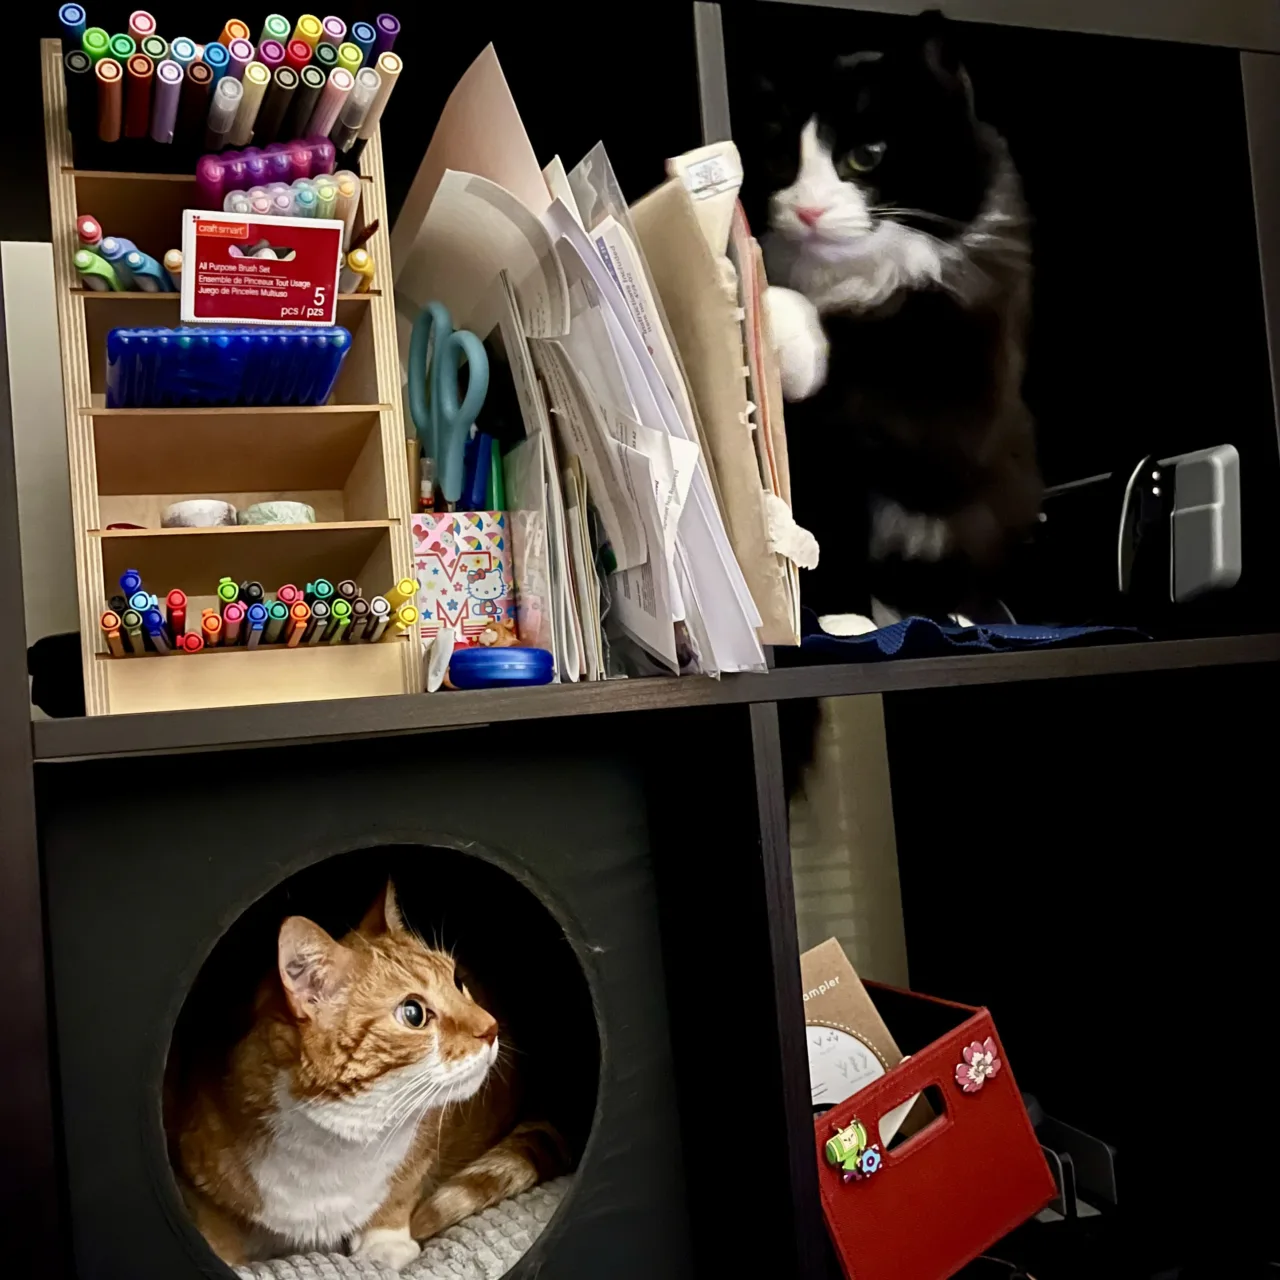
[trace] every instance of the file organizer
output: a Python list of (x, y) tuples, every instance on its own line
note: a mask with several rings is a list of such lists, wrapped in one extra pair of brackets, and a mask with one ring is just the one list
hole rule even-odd
[[(336, 321), (352, 338), (328, 403), (315, 405), (136, 408), (106, 407), (107, 336), (112, 329), (175, 327), (180, 323), (177, 293), (95, 293), (82, 290), (73, 265), (77, 215), (91, 212), (106, 227), (160, 253), (180, 242), (182, 209), (201, 207), (195, 175), (75, 170), (67, 121), (60, 40), (43, 40), (41, 45), (47, 160), (77, 573), (77, 590), (87, 715), (96, 715), (419, 692), (423, 684), (416, 644), (324, 645), (279, 652), (222, 649), (152, 661), (111, 659), (101, 636), (98, 620), (125, 567), (137, 567), (145, 578), (188, 591), (195, 614), (212, 603), (209, 586), (224, 574), (261, 580), (268, 589), (320, 575), (388, 583), (411, 574), (410, 504), (396, 352), (394, 306), (380, 138), (372, 139), (361, 156), (361, 224), (382, 220), (368, 248), (383, 269), (371, 293), (339, 297)], [(261, 500), (301, 500), (316, 509), (315, 525), (161, 530), (160, 514), (169, 503), (189, 497), (221, 498), (241, 508)], [(108, 530), (111, 524), (137, 524), (143, 529)]]

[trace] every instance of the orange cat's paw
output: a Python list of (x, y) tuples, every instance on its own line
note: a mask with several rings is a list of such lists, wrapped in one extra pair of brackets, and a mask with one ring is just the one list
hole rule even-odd
[(411, 1236), (409, 1228), (398, 1229), (374, 1228), (363, 1233), (352, 1249), (352, 1256), (367, 1259), (399, 1271), (419, 1256), (420, 1248)]

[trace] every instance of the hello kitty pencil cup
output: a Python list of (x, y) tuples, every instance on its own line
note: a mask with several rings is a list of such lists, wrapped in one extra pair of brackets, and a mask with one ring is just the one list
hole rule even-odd
[(453, 629), (456, 648), (493, 645), (495, 635), (507, 643), (516, 635), (516, 598), (508, 512), (502, 511), (417, 513), (412, 520), (414, 572), (419, 584), (417, 600), (422, 638), (431, 642), (443, 627)]

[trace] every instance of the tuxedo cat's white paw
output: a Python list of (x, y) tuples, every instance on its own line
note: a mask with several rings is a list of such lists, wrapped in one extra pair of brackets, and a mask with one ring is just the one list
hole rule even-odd
[(770, 330), (778, 357), (783, 395), (787, 401), (798, 401), (813, 396), (826, 382), (829, 347), (816, 307), (803, 295), (793, 290), (772, 285), (766, 291), (765, 300)]
[(375, 1228), (362, 1233), (352, 1250), (352, 1256), (367, 1259), (399, 1271), (417, 1258), (421, 1248), (411, 1236), (409, 1229), (405, 1227), (400, 1229)]

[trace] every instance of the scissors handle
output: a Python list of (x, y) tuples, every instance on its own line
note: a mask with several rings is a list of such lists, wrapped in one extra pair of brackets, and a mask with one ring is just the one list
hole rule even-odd
[[(437, 341), (432, 367), (431, 392), (433, 415), (439, 423), (441, 453), (437, 460), (437, 477), (442, 494), (450, 504), (460, 500), (464, 477), (464, 455), (467, 438), (486, 397), (489, 377), (487, 354), (480, 339), (468, 330), (452, 332), (444, 343)], [(468, 369), (468, 386), (460, 405), (458, 398), (458, 375), (464, 360)]]

